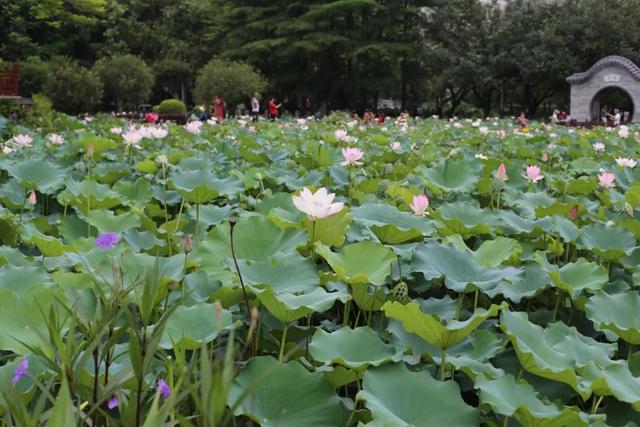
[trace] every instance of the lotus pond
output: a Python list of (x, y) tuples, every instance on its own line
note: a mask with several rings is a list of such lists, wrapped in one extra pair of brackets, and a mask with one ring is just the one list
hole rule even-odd
[(640, 417), (640, 297), (635, 283), (640, 280), (640, 191), (637, 128), (587, 130), (535, 125), (523, 134), (505, 120), (463, 121), (428, 119), (366, 127), (338, 116), (321, 121), (193, 123), (186, 125), (142, 126), (106, 116), (83, 121), (65, 117), (43, 131), (0, 123), (3, 153), (0, 163), (0, 425), (13, 426), (239, 426), (304, 427), (349, 426), (389, 427), (500, 426), (639, 426)]

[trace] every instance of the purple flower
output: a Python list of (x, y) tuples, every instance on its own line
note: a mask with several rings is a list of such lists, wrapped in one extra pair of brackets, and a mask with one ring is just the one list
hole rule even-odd
[(165, 400), (169, 397), (171, 392), (169, 386), (164, 379), (159, 379), (157, 383), (157, 391)]
[(118, 233), (114, 232), (107, 232), (99, 235), (95, 240), (96, 245), (102, 250), (106, 250), (112, 247), (118, 243), (120, 237)]
[(109, 410), (111, 410), (118, 407), (119, 405), (119, 401), (115, 395), (113, 395), (108, 401), (107, 406)]
[(14, 376), (12, 380), (12, 384), (17, 384), (17, 383), (20, 379), (20, 378), (28, 376), (28, 374), (27, 370), (29, 366), (29, 363), (27, 358), (23, 358), (19, 363), (19, 364), (14, 373)]

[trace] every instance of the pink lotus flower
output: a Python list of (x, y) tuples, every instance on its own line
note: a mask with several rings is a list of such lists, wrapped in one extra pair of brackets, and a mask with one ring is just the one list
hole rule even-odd
[(592, 145), (593, 149), (597, 152), (602, 152), (605, 150), (605, 146), (604, 144), (600, 142), (597, 142)]
[(484, 135), (488, 133), (489, 132), (489, 128), (485, 126), (480, 126), (478, 129), (480, 133)]
[(249, 132), (254, 133), (256, 133), (256, 128), (255, 126), (251, 126), (248, 128)]
[(154, 124), (158, 121), (159, 117), (160, 116), (156, 113), (154, 112), (150, 112), (146, 114), (144, 118), (145, 122), (149, 123)]
[(602, 172), (602, 173), (598, 175), (599, 183), (599, 185), (603, 188), (611, 188), (615, 187), (615, 176), (613, 173), (609, 172)]
[(397, 141), (390, 145), (390, 148), (394, 151), (399, 151), (401, 147), (401, 143)]
[(363, 157), (364, 153), (361, 149), (357, 148), (342, 148), (342, 152), (344, 160), (341, 164), (342, 166), (355, 165), (362, 165), (363, 163), (358, 161)]
[(413, 197), (410, 207), (416, 216), (425, 216), (429, 214), (426, 211), (429, 206), (429, 200), (427, 196), (423, 195), (417, 195)]
[(22, 135), (17, 135), (13, 137), (13, 139), (17, 146), (22, 148), (25, 147), (32, 147), (32, 143), (33, 139), (28, 135), (24, 135), (20, 134)]
[(29, 194), (28, 198), (27, 200), (30, 205), (33, 206), (36, 204), (37, 200), (35, 191), (32, 190)]
[(541, 173), (540, 167), (536, 165), (530, 165), (526, 167), (526, 173), (525, 178), (531, 183), (536, 183), (544, 178), (544, 177)]
[(110, 129), (110, 132), (113, 134), (118, 135), (122, 134), (123, 130), (121, 127), (114, 127)]
[(334, 135), (337, 140), (345, 140), (347, 136), (347, 131), (340, 129), (339, 129), (334, 132)]
[(549, 161), (549, 156), (547, 152), (544, 152), (541, 159), (542, 162), (546, 162)]
[(195, 134), (199, 134), (201, 130), (202, 129), (200, 129), (203, 124), (203, 122), (197, 120), (188, 123), (183, 127), (190, 133)]
[(504, 181), (508, 180), (508, 177), (504, 163), (501, 163), (495, 173), (495, 178), (500, 181), (504, 182)]
[(48, 140), (54, 145), (62, 145), (64, 142), (64, 138), (62, 135), (56, 134), (51, 134), (49, 135), (48, 136)]
[(335, 196), (335, 193), (328, 193), (327, 189), (322, 187), (313, 193), (306, 187), (304, 187), (299, 196), (292, 196), (292, 201), (296, 208), (302, 212), (308, 215), (310, 220), (322, 219), (333, 215), (339, 212), (343, 209), (344, 205), (342, 202), (332, 203)]
[(307, 122), (306, 119), (302, 118), (298, 118), (297, 121), (298, 125), (303, 126), (305, 126)]
[(501, 129), (497, 131), (497, 135), (499, 138), (503, 138), (506, 137), (506, 131)]
[(637, 161), (633, 160), (629, 158), (616, 158), (615, 160), (618, 165), (622, 167), (626, 167), (633, 168), (637, 165)]

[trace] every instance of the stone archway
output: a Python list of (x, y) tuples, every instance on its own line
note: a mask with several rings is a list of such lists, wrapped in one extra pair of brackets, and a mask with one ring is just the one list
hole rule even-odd
[(587, 71), (574, 74), (566, 79), (571, 86), (571, 104), (570, 111), (571, 117), (579, 122), (586, 122), (592, 119), (592, 107), (595, 97), (604, 89), (616, 87), (628, 94), (633, 105), (633, 111), (628, 113), (634, 113), (628, 120), (633, 121), (640, 121), (640, 115), (637, 110), (640, 105), (640, 68), (634, 63), (626, 58), (619, 56), (608, 56), (598, 61)]

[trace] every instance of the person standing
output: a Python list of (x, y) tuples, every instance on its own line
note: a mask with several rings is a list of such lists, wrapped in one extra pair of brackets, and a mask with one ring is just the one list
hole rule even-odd
[(224, 119), (225, 115), (224, 100), (221, 96), (216, 96), (214, 100), (214, 116), (218, 122), (220, 122)]
[(251, 111), (252, 119), (255, 123), (258, 119), (258, 118), (260, 110), (260, 103), (258, 97), (258, 93), (255, 93), (252, 99), (251, 100)]
[(279, 113), (278, 109), (281, 107), (281, 104), (276, 104), (275, 98), (273, 97), (269, 100), (268, 107), (268, 112), (269, 118), (273, 121), (278, 117)]

